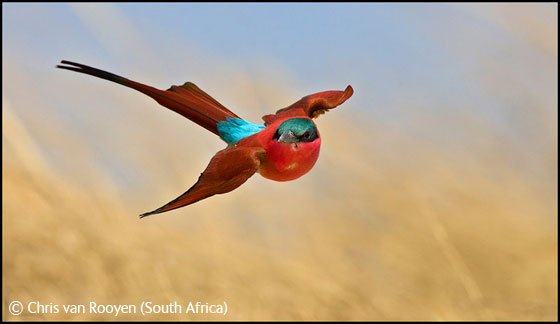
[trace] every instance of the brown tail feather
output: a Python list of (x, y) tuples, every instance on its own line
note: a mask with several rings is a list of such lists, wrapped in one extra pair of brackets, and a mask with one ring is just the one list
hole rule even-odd
[(132, 88), (149, 96), (155, 100), (160, 104), (180, 114), (201, 126), (218, 135), (217, 126), (218, 121), (225, 121), (226, 117), (237, 118), (241, 118), (226, 108), (191, 82), (187, 82), (182, 86), (173, 86), (167, 91), (157, 89), (153, 87), (124, 78), (115, 74), (77, 63), (63, 60), (61, 63), (66, 65), (57, 65), (56, 67), (90, 75), (114, 82)]

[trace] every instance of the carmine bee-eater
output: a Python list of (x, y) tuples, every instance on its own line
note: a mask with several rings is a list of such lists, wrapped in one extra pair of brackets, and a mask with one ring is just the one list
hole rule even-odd
[(325, 91), (306, 96), (288, 107), (279, 110), (275, 113), (263, 116), (264, 126), (251, 123), (241, 118), (214, 99), (191, 82), (187, 82), (180, 86), (174, 86), (164, 91), (125, 78), (114, 74), (81, 64), (62, 60), (56, 67), (87, 74), (118, 83), (146, 94), (167, 108), (180, 114), (217, 135), (227, 143), (227, 147), (216, 153), (196, 183), (187, 191), (172, 201), (157, 209), (140, 215), (142, 217), (164, 212), (191, 204), (214, 195), (230, 192), (240, 186), (256, 172), (269, 179), (279, 181), (287, 181), (297, 179), (311, 170), (318, 158), (321, 140), (318, 130), (312, 119), (346, 101), (354, 92), (350, 85), (343, 91)]

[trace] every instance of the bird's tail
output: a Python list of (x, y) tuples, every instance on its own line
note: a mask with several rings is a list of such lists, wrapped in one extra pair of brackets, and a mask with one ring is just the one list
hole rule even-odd
[(155, 100), (160, 104), (178, 113), (219, 136), (220, 135), (217, 129), (217, 123), (221, 121), (226, 121), (226, 117), (235, 118), (240, 118), (209, 95), (196, 86), (194, 83), (188, 82), (180, 86), (173, 86), (167, 90), (161, 90), (108, 72), (81, 64), (63, 60), (57, 68), (65, 69), (94, 76), (126, 86), (141, 92), (149, 96)]

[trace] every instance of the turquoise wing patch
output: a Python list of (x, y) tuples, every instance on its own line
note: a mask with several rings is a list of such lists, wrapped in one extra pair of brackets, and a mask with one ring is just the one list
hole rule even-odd
[(257, 133), (266, 128), (265, 126), (254, 124), (243, 119), (226, 117), (226, 121), (221, 121), (217, 123), (217, 129), (219, 133), (221, 138), (229, 144), (236, 144), (239, 140)]

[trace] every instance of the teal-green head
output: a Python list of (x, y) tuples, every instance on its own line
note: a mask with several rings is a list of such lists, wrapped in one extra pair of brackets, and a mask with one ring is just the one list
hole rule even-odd
[(287, 120), (280, 124), (278, 128), (273, 137), (273, 139), (277, 139), (278, 142), (293, 143), (308, 142), (312, 142), (318, 138), (319, 136), (316, 126), (312, 120), (305, 118), (293, 118)]

